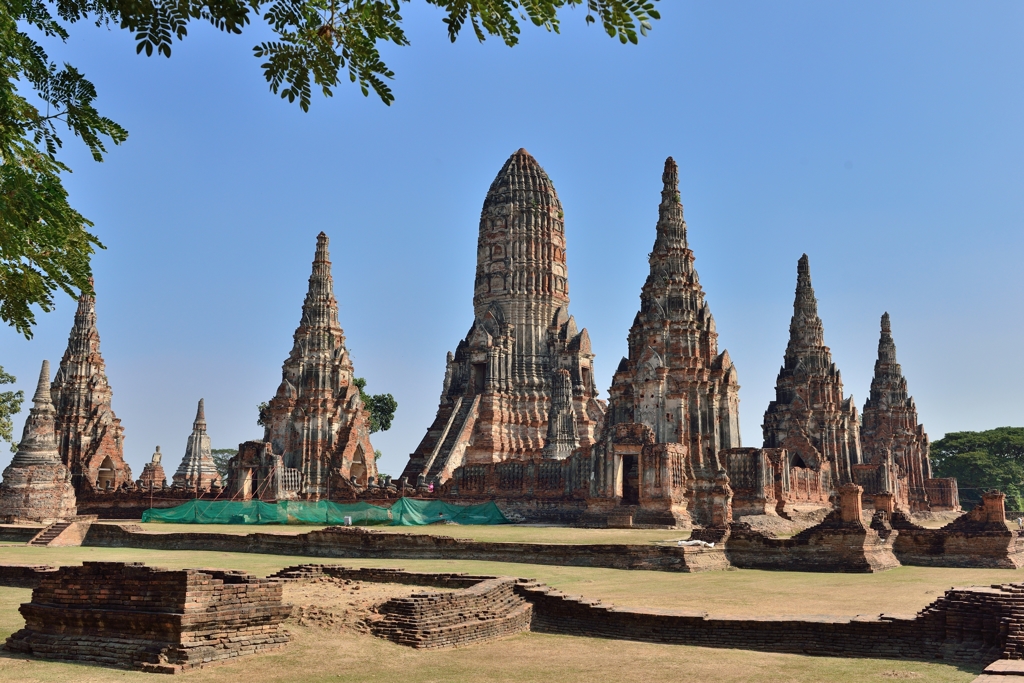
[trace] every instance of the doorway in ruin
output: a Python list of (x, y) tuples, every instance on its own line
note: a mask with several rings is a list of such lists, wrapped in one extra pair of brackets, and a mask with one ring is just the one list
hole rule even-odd
[(116, 477), (114, 466), (109, 456), (105, 457), (99, 468), (96, 485), (97, 490), (109, 490), (114, 488)]
[(246, 468), (241, 477), (241, 483), (239, 490), (242, 500), (248, 501), (252, 499), (253, 479), (253, 470)]
[(359, 486), (366, 486), (367, 482), (367, 471), (364, 453), (361, 446), (357, 446), (350, 470), (350, 478)]
[(476, 363), (472, 365), (472, 374), (473, 394), (483, 394), (485, 383), (485, 363)]
[(622, 455), (622, 468), (623, 472), (622, 485), (622, 496), (621, 503), (625, 505), (639, 505), (639, 455)]

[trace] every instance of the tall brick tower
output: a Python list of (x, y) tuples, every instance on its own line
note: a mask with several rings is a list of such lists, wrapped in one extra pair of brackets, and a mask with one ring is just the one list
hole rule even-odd
[(11, 463), (3, 472), (0, 488), (0, 522), (32, 521), (47, 523), (74, 518), (77, 512), (75, 493), (71, 483), (70, 471), (61, 461), (54, 435), (55, 412), (50, 394), (49, 361), (43, 360), (36, 391), (32, 399), (33, 404), (25, 421), (22, 438), (18, 444), (18, 450)]
[(132, 481), (131, 470), (124, 460), (124, 429), (111, 408), (112, 390), (107, 379), (104, 359), (101, 355), (94, 296), (84, 293), (80, 297), (68, 344), (51, 387), (52, 400), (56, 410), (56, 438), (62, 460), (72, 473), (72, 482), (79, 493), (112, 490)]
[[(521, 148), (509, 158), (491, 185), (481, 211), (474, 293), (474, 323), (449, 360), (438, 415), (402, 473), (414, 483), (421, 478), (442, 483), (459, 465), (542, 458), (566, 458), (574, 448), (591, 444), (603, 410), (593, 385), (593, 356), (587, 331), (578, 329), (568, 311), (569, 299), (563, 210), (550, 178), (531, 155)], [(551, 400), (557, 382), (558, 401)], [(556, 424), (554, 435), (548, 425)]]
[(869, 395), (863, 410), (863, 423), (860, 432), (865, 465), (885, 465), (884, 470), (891, 480), (889, 491), (895, 494), (898, 503), (907, 506), (913, 511), (929, 510), (926, 481), (931, 478), (928, 437), (918, 419), (915, 402), (908, 394), (907, 383), (896, 357), (896, 347), (892, 336), (889, 313), (882, 315), (878, 353)]
[[(628, 357), (621, 360), (609, 391), (609, 408), (599, 445), (595, 447), (594, 494), (645, 506), (644, 515), (662, 508), (662, 518), (651, 521), (671, 524), (686, 523), (687, 493), (697, 519), (705, 523), (710, 517), (708, 501), (701, 495), (713, 489), (717, 475), (728, 465), (718, 456), (723, 449), (740, 447), (737, 373), (727, 351), (719, 352), (715, 324), (694, 266), (694, 255), (689, 246), (678, 186), (678, 166), (670, 156), (665, 163), (655, 242), (649, 257), (650, 272), (640, 294), (640, 307), (628, 335)], [(653, 445), (635, 452), (636, 428), (630, 425), (642, 425)], [(674, 444), (672, 448), (656, 448), (655, 444)]]
[(316, 499), (342, 492), (339, 487), (354, 483), (358, 487), (366, 486), (369, 478), (377, 475), (373, 449), (369, 439), (370, 425), (369, 413), (362, 403), (358, 387), (353, 382), (354, 374), (353, 365), (345, 345), (345, 336), (338, 320), (338, 305), (334, 294), (327, 234), (318, 234), (316, 250), (300, 323), (293, 336), (293, 347), (282, 368), (282, 381), (267, 410), (264, 441), (270, 443), (272, 452), (283, 457), (284, 472), (275, 473), (286, 480), (285, 489), (303, 498)]
[(823, 326), (817, 310), (817, 303), (812, 285), (808, 258), (805, 253), (798, 261), (798, 277), (789, 341), (776, 385), (776, 400), (771, 402), (763, 418), (764, 448), (784, 448), (788, 450), (790, 467), (802, 467), (820, 470), (827, 464), (831, 471), (833, 488), (852, 481), (851, 466), (861, 463), (861, 453), (857, 410), (852, 397), (844, 398), (841, 376), (823, 339)]

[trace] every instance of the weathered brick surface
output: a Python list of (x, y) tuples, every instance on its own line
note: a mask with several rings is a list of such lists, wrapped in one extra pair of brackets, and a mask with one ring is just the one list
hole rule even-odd
[(94, 296), (84, 293), (80, 297), (68, 343), (50, 390), (56, 410), (56, 437), (62, 461), (72, 474), (72, 483), (78, 493), (118, 489), (132, 484), (131, 470), (124, 460), (124, 429), (111, 408), (112, 390), (108, 381), (97, 328)]
[(841, 376), (824, 341), (823, 329), (812, 284), (808, 259), (805, 253), (798, 262), (798, 276), (789, 341), (776, 385), (776, 399), (771, 402), (763, 417), (764, 447), (787, 449), (790, 468), (809, 468), (818, 472), (827, 462), (837, 483), (852, 482), (851, 465), (861, 461), (856, 407), (851, 397), (844, 397)]
[(0, 486), (0, 521), (11, 522), (27, 521), (47, 524), (76, 516), (76, 502), (69, 469), (62, 463), (55, 438), (55, 411), (50, 394), (49, 362), (44, 359), (33, 401), (33, 405), (25, 422), (21, 441), (10, 465), (4, 469)]
[(20, 588), (36, 588), (42, 580), (57, 571), (57, 567), (46, 565), (0, 565), (0, 586)]
[(300, 322), (293, 335), (293, 347), (282, 368), (282, 380), (266, 411), (265, 433), (261, 441), (243, 443), (229, 465), (228, 496), (237, 499), (277, 500), (287, 498), (320, 499), (363, 490), (377, 473), (370, 433), (370, 415), (360, 396), (360, 390), (354, 383), (354, 368), (338, 318), (338, 305), (334, 294), (328, 236), (322, 232), (317, 235), (317, 243)]
[[(373, 625), (374, 633), (413, 647), (441, 647), (466, 644), (522, 630), (519, 603), (509, 596), (509, 590), (530, 605), (529, 630), (568, 635), (826, 656), (943, 660), (964, 663), (988, 663), (1003, 657), (1004, 661), (1024, 659), (1024, 583), (951, 589), (915, 615), (792, 617), (710, 617), (704, 612), (679, 612), (651, 609), (620, 608), (594, 600), (566, 594), (529, 579), (460, 574), (407, 572), (396, 569), (352, 569), (341, 566), (312, 564), (287, 568), (275, 575), (282, 580), (313, 579), (325, 574), (347, 579), (463, 589), (445, 593), (426, 593), (392, 600), (377, 609), (383, 617)], [(989, 667), (1002, 672), (1014, 667)]]
[(689, 572), (723, 569), (729, 567), (723, 547), (707, 548), (643, 545), (594, 544), (590, 545), (527, 543), (489, 543), (441, 536), (376, 532), (355, 527), (333, 527), (298, 535), (254, 533), (246, 536), (210, 533), (137, 533), (115, 524), (93, 524), (84, 545), (96, 546), (191, 550), (214, 550), (334, 558), (460, 559), (572, 566), (583, 566)]
[(566, 242), (562, 207), (550, 178), (526, 149), (520, 149), (508, 159), (490, 186), (480, 216), (474, 296), (474, 321), (467, 335), (447, 358), (447, 369), (435, 419), (401, 474), (414, 485), (420, 479), (444, 483), (457, 467), (513, 460), (564, 459), (576, 448), (593, 444), (605, 409), (593, 382), (593, 356), (589, 336), (569, 314), (569, 290), (566, 262)]
[(914, 617), (883, 615), (876, 617), (779, 617), (755, 619), (739, 617), (710, 617), (704, 612), (687, 613), (619, 608), (566, 595), (543, 585), (524, 583), (516, 588), (534, 606), (532, 630), (540, 632), (654, 642), (839, 657), (899, 658), (984, 663), (1003, 657), (1019, 658), (1021, 618), (1024, 614), (1024, 588), (1020, 585), (952, 589)]
[(470, 587), (457, 591), (441, 593), (424, 593), (402, 598), (393, 598), (379, 607), (378, 612), (383, 618), (370, 624), (374, 635), (387, 638), (397, 643), (417, 648), (431, 648), (452, 647), (490, 640), (528, 630), (530, 625), (532, 606), (514, 592), (517, 579), (506, 577), (485, 579)]
[(924, 566), (1005, 568), (1016, 569), (1024, 567), (1024, 539), (1019, 531), (1009, 529), (1005, 522), (1004, 493), (984, 493), (981, 505), (940, 529), (926, 529), (915, 524), (904, 514), (898, 511), (892, 515), (892, 525), (899, 533), (893, 546), (893, 550), (902, 564)]
[(281, 584), (234, 571), (185, 569), (170, 571), (134, 563), (85, 562), (81, 567), (65, 567), (44, 577), (33, 591), (32, 602), (20, 606), (27, 625), (7, 639), (6, 649), (46, 658), (85, 662), (155, 672), (172, 673), (280, 647), (290, 638), (279, 626), (291, 614), (291, 606), (281, 603)]
[(725, 541), (726, 554), (733, 565), (742, 568), (797, 571), (836, 572), (875, 572), (894, 568), (900, 565), (892, 550), (897, 532), (883, 526), (866, 527), (861, 518), (861, 488), (856, 485), (840, 486), (840, 507), (829, 514), (821, 523), (787, 539), (774, 538), (753, 530), (747, 523), (732, 523), (728, 537)]

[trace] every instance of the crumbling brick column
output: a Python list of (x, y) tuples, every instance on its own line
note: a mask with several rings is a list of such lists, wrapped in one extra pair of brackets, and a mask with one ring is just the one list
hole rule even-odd
[(863, 524), (861, 516), (861, 509), (863, 488), (855, 484), (846, 484), (839, 487), (838, 491), (840, 500), (839, 504), (842, 523), (850, 523)]

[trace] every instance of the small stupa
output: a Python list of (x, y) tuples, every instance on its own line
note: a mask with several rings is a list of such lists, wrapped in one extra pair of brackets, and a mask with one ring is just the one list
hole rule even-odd
[(212, 487), (222, 488), (221, 476), (217, 470), (211, 451), (211, 441), (206, 432), (206, 423), (204, 411), (204, 400), (200, 398), (192, 433), (189, 438), (184, 458), (173, 476), (173, 487), (209, 491)]
[(23, 436), (12, 462), (3, 472), (0, 488), (0, 520), (38, 522), (47, 524), (75, 517), (77, 513), (76, 499), (69, 470), (61, 461), (55, 437), (55, 409), (51, 399), (49, 361), (44, 360), (33, 402), (24, 426)]

